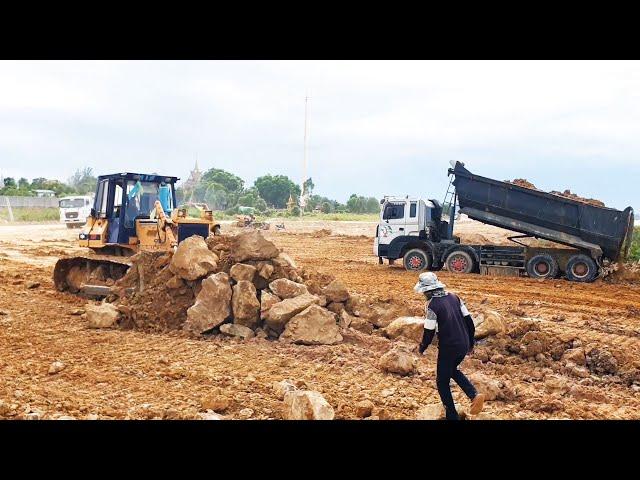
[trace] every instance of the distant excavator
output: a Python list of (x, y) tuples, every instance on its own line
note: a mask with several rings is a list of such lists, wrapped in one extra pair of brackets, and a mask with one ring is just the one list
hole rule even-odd
[(195, 234), (206, 238), (211, 234), (220, 235), (220, 224), (215, 221), (211, 210), (204, 204), (189, 204), (176, 207), (175, 177), (152, 174), (118, 173), (98, 177), (94, 205), (85, 225), (79, 235), (79, 246), (91, 249), (93, 253), (60, 259), (54, 267), (54, 284), (58, 290), (93, 297), (107, 296), (111, 292), (110, 287), (125, 274), (131, 265), (130, 256), (141, 251), (172, 251), (181, 241)]

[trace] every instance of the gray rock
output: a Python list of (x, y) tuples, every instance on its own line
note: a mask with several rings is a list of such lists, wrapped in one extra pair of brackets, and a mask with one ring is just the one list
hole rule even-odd
[(231, 315), (231, 304), (232, 290), (229, 284), (229, 277), (224, 271), (210, 276), (201, 282), (202, 287), (196, 299), (196, 303), (187, 310), (187, 318), (182, 329), (199, 334), (216, 327), (225, 321)]

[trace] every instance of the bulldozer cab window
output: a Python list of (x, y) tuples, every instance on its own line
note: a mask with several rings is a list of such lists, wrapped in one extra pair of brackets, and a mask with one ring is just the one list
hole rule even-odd
[(127, 189), (125, 217), (125, 226), (128, 228), (134, 228), (135, 218), (140, 216), (148, 219), (154, 207), (155, 201), (159, 199), (158, 190), (159, 185), (149, 182), (127, 181)]
[(96, 201), (95, 205), (96, 215), (100, 218), (106, 218), (107, 214), (108, 186), (108, 180), (104, 180), (99, 183), (95, 201)]
[(115, 186), (115, 190), (113, 208), (113, 216), (119, 218), (122, 205), (122, 203), (123, 189), (121, 185), (117, 184)]

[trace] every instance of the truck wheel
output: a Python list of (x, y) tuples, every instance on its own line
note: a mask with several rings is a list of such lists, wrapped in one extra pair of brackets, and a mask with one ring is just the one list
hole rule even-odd
[(474, 267), (474, 262), (470, 255), (466, 251), (460, 250), (455, 250), (448, 255), (445, 262), (447, 270), (453, 273), (471, 273)]
[(591, 257), (583, 254), (579, 254), (571, 257), (567, 263), (566, 274), (568, 280), (578, 282), (593, 282), (596, 278), (598, 274), (598, 269), (596, 263)]
[(407, 251), (403, 258), (404, 266), (406, 270), (411, 271), (419, 271), (426, 270), (429, 266), (429, 256), (423, 250), (417, 249), (412, 249)]
[(555, 278), (558, 275), (559, 269), (558, 263), (554, 257), (548, 254), (539, 254), (532, 257), (527, 263), (526, 267), (529, 277), (537, 279)]

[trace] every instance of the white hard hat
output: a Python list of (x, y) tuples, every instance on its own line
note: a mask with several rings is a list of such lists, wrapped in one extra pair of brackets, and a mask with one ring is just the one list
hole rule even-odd
[(423, 293), (429, 291), (440, 289), (445, 289), (446, 285), (440, 282), (437, 277), (435, 273), (431, 272), (425, 272), (419, 275), (419, 279), (413, 289), (418, 293)]

